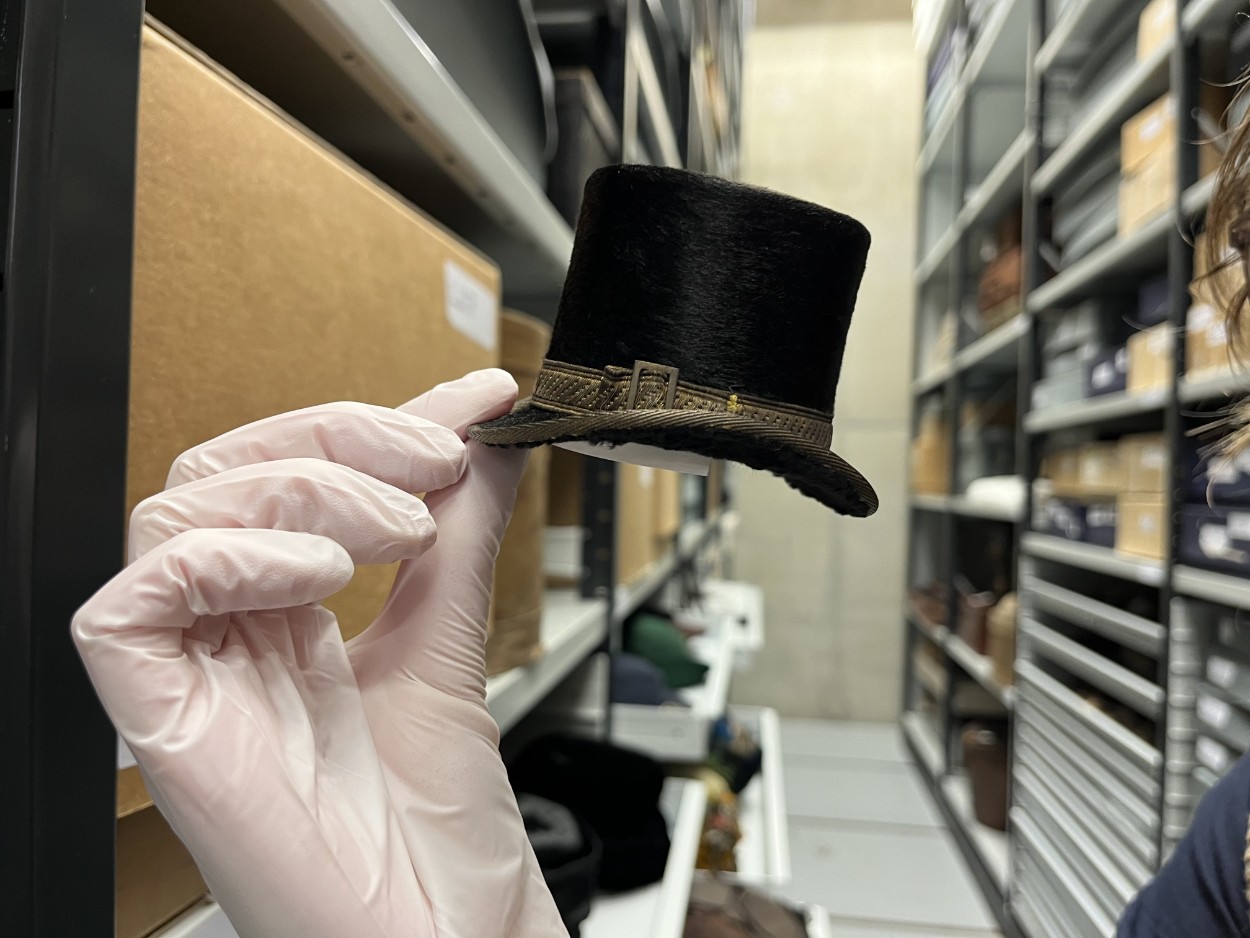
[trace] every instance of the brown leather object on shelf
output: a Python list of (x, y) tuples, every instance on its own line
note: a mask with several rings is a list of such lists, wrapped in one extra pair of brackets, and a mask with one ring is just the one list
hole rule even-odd
[[(496, 567), (490, 632), (486, 646), (486, 672), (490, 675), (531, 663), (541, 652), (541, 624), (545, 581), (543, 567), (543, 546), (547, 509), (549, 448), (533, 449), (519, 486), (513, 515), (502, 541)], [(517, 381), (521, 398), (531, 395), (550, 337), (550, 327), (535, 318), (506, 309), (501, 316), (501, 364)]]
[(977, 310), (983, 313), (998, 307), (1010, 299), (1021, 295), (1023, 248), (1018, 245), (1003, 251), (982, 269), (978, 287)]
[(925, 586), (912, 588), (908, 592), (908, 599), (912, 610), (921, 621), (922, 625), (929, 629), (947, 624), (947, 593), (945, 587), (938, 583), (932, 583)]
[(1000, 686), (1011, 686), (1014, 682), (1014, 661), (1015, 655), (1018, 603), (1016, 593), (1010, 593), (1003, 596), (987, 617), (987, 653), (993, 661), (993, 677)]
[(965, 765), (971, 782), (973, 809), (977, 822), (995, 830), (1006, 831), (1008, 806), (1008, 749), (1005, 735), (981, 724), (971, 723), (965, 727), (961, 738)]
[(987, 592), (978, 593), (960, 593), (956, 629), (958, 636), (977, 654), (986, 654), (987, 644), (987, 618), (996, 601), (994, 594)]

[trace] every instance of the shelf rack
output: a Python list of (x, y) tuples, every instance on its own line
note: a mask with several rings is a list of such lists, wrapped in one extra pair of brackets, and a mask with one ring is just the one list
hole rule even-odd
[[(9, 809), (0, 825), (6, 888), (0, 902), (0, 935), (95, 935), (113, 928), (118, 743), (72, 646), (67, 624), (77, 608), (115, 572), (124, 556), (125, 481), (133, 262), (139, 38), (146, 9), (368, 172), (494, 260), (502, 270), (505, 303), (551, 319), (571, 254), (572, 230), (546, 197), (542, 180), (526, 170), (390, 0), (222, 0), (206, 15), (204, 5), (173, 0), (66, 0), (53, 6), (17, 0), (0, 11), (0, 108), (9, 122), (4, 238), (3, 398), (0, 402), (0, 486), (0, 693), (5, 697), (0, 742), (14, 770), (0, 775), (0, 793)], [(542, 628), (546, 653), (535, 663), (488, 680), (488, 705), (505, 733), (596, 651), (611, 648), (625, 608), (643, 603), (672, 573), (718, 542), (720, 521), (691, 517), (670, 555), (614, 609), (618, 594), (610, 561), (615, 530), (615, 470), (587, 474), (583, 501), (586, 538), (580, 590), (549, 592)], [(685, 910), (679, 873), (688, 878), (703, 810), (693, 788), (681, 787), (672, 813), (681, 853), (670, 858), (675, 877), (664, 919), (679, 933)], [(634, 28), (630, 59), (641, 87), (643, 129), (663, 137), (658, 157), (671, 164), (685, 160), (684, 137), (710, 139), (693, 127), (657, 127), (654, 65)], [(225, 938), (232, 934), (219, 908), (203, 902), (165, 930), (173, 938)], [(716, 170), (732, 175), (736, 164), (736, 112), (714, 154)], [(739, 39), (745, 27), (742, 3), (716, 28)], [(740, 69), (719, 76), (736, 107)], [(82, 473), (82, 452), (91, 453), (92, 472)], [(74, 902), (66, 902), (63, 884), (74, 883)]]
[[(1184, 336), (1192, 262), (1191, 240), (1212, 198), (1213, 177), (1198, 178), (1195, 117), (1200, 75), (1200, 42), (1224, 42), (1244, 4), (1233, 0), (1179, 0), (1173, 34), (1110, 81), (1060, 137), (1049, 89), (1086, 61), (1113, 23), (1138, 15), (1146, 0), (1114, 5), (1096, 0), (1021, 0), (1031, 20), (1015, 72), (999, 79), (1024, 85), (1026, 123), (1006, 149), (985, 163), (973, 119), (976, 70), (990, 52), (974, 43), (964, 60), (954, 56), (955, 91), (933, 133), (922, 141), (919, 257), (915, 273), (918, 347), (912, 390), (917, 414), (940, 408), (947, 421), (952, 466), (959, 460), (958, 414), (969, 390), (992, 367), (997, 381), (1014, 376), (1017, 402), (1016, 473), (1032, 484), (1050, 439), (1104, 439), (1147, 430), (1161, 431), (1173, 455), (1164, 494), (1165, 514), (1175, 520), (1184, 493), (1184, 460), (1177, 458), (1189, 415), (1220, 409), (1250, 389), (1250, 380), (1234, 370), (1186, 376)], [(991, 855), (960, 812), (962, 787), (951, 698), (964, 678), (980, 683), (993, 672), (950, 629), (927, 627), (905, 608), (903, 732), (1006, 934), (1110, 934), (1123, 901), (1157, 869), (1188, 823), (1202, 608), (1250, 609), (1250, 579), (1178, 564), (1176, 523), (1160, 560), (1029, 531), (1030, 504), (1014, 520), (1011, 561), (1020, 610), (1015, 686), (1002, 699), (1011, 742), (1011, 817), (1004, 851)], [(1087, 299), (1134, 291), (1148, 275), (1167, 274), (1167, 325), (1178, 339), (1168, 383), (1145, 393), (1117, 393), (1043, 409), (1030, 409), (1033, 386), (1041, 375), (1043, 325), (1054, 315)], [(1052, 274), (1044, 224), (1052, 204), (1097, 152), (1116, 145), (1122, 123), (1169, 90), (1177, 107), (1176, 195), (1170, 209)], [(909, 588), (941, 582), (951, 597), (946, 621), (956, 622), (955, 575), (977, 561), (973, 545), (983, 539), (966, 497), (958, 493), (912, 496)], [(976, 288), (978, 240), (988, 224), (1018, 201), (1023, 213), (1023, 295), (1017, 335), (995, 347), (1004, 326), (984, 338), (970, 333), (967, 311)], [(938, 363), (921, 353), (938, 334), (937, 316), (959, 312), (954, 354)], [(911, 653), (921, 642), (937, 648), (945, 665), (944, 681), (918, 672)], [(985, 12), (980, 41), (999, 42), (1007, 13), (999, 6)], [(1123, 848), (1111, 873), (1099, 871), (1109, 842)], [(1099, 694), (1118, 717), (1090, 705), (1074, 687)], [(947, 15), (964, 25), (968, 16), (957, 1)]]

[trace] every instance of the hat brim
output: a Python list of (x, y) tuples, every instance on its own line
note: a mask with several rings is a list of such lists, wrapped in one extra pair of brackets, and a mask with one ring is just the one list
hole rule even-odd
[(548, 411), (523, 400), (511, 414), (470, 428), (471, 438), (491, 446), (531, 447), (573, 441), (609, 444), (639, 443), (670, 450), (694, 452), (713, 458), (737, 462), (781, 476), (794, 488), (844, 515), (865, 517), (877, 511), (878, 499), (870, 483), (841, 456), (764, 422), (730, 414), (693, 411), (635, 409), (581, 415)]

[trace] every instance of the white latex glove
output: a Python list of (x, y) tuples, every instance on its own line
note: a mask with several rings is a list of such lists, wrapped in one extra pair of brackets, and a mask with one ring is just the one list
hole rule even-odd
[[(104, 707), (134, 753), (157, 805), (195, 857), (214, 895), (241, 935), (311, 938), (553, 936), (566, 934), (531, 849), (498, 750), (498, 730), (485, 705), (484, 648), (493, 566), (525, 460), (525, 453), (465, 443), (468, 425), (508, 412), (517, 390), (507, 373), (491, 369), (439, 387), (397, 410), (350, 403), (313, 407), (250, 424), (186, 452), (173, 464), (165, 492), (138, 505), (130, 522), (131, 563), (83, 606), (73, 620), (74, 638)], [(378, 621), (345, 646), (333, 615), (317, 603), (349, 582), (354, 564), (402, 561), (394, 589)], [(430, 492), (424, 503), (410, 492)]]

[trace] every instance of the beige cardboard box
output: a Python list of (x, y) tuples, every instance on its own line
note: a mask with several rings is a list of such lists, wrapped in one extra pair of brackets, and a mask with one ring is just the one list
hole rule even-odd
[(115, 871), (116, 894), (115, 938), (142, 938), (167, 923), (206, 894), (207, 888), (192, 857), (156, 808), (151, 806), (119, 817), (116, 830)]
[(653, 520), (653, 535), (662, 547), (670, 544), (679, 531), (681, 523), (681, 509), (680, 494), (682, 477), (680, 473), (668, 470), (657, 470), (654, 487)]
[(1127, 389), (1129, 393), (1142, 393), (1170, 386), (1173, 370), (1174, 335), (1170, 324), (1165, 323), (1133, 334), (1127, 341), (1128, 358)]
[(912, 474), (911, 479), (912, 491), (917, 494), (950, 494), (951, 459), (949, 433), (946, 422), (935, 416), (927, 416), (922, 419), (916, 436), (911, 443)]
[(1117, 500), (1116, 550), (1152, 559), (1162, 560), (1165, 554), (1167, 534), (1163, 496), (1128, 494), (1122, 494)]
[[(497, 268), (151, 19), (143, 30), (137, 163), (132, 348), (127, 491), (129, 507), (162, 488), (172, 459), (190, 447), (249, 421), (323, 402), (352, 399), (393, 407), (446, 380), (498, 363), (499, 274)], [(393, 567), (362, 567), (352, 584), (330, 602), (348, 635), (374, 618), (393, 579)]]
[(1124, 473), (1119, 446), (1113, 442), (1090, 442), (1082, 445), (1079, 449), (1079, 473), (1076, 494), (1082, 496), (1091, 496), (1114, 495), (1124, 490)]
[(1120, 462), (1124, 478), (1126, 493), (1161, 496), (1167, 486), (1168, 450), (1161, 432), (1123, 436), (1119, 442)]
[(1040, 473), (1041, 477), (1050, 480), (1055, 494), (1062, 495), (1065, 491), (1073, 491), (1080, 487), (1080, 449), (1075, 447), (1050, 451), (1044, 458)]
[(1177, 125), (1174, 97), (1169, 92), (1156, 100), (1123, 123), (1121, 130), (1121, 174), (1126, 177), (1133, 176), (1150, 161), (1168, 154), (1175, 149)]
[(1195, 377), (1230, 371), (1232, 364), (1228, 344), (1228, 335), (1223, 316), (1213, 306), (1203, 303), (1192, 306), (1188, 312), (1186, 323), (1186, 376)]
[(1139, 166), (1133, 175), (1123, 177), (1119, 184), (1117, 233), (1122, 237), (1130, 234), (1171, 209), (1174, 201), (1176, 189), (1176, 165), (1174, 148), (1157, 154)]
[(617, 489), (616, 575), (619, 583), (630, 583), (644, 575), (658, 556), (654, 533), (654, 492), (657, 469), (622, 463), (618, 466)]
[(1177, 17), (1176, 0), (1152, 0), (1143, 9), (1139, 17), (1136, 50), (1136, 57), (1139, 62), (1146, 59), (1175, 32)]

